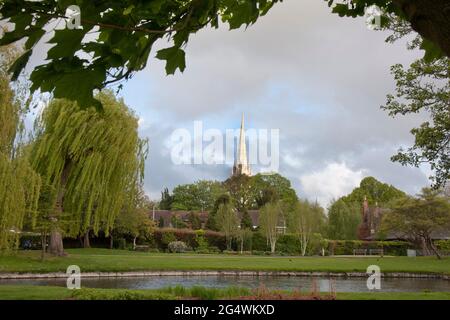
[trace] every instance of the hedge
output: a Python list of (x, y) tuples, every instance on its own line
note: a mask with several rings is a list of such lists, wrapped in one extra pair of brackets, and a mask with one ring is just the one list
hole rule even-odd
[[(198, 232), (190, 229), (161, 228), (154, 231), (153, 236), (155, 243), (156, 247), (166, 251), (168, 243), (165, 243), (164, 239), (170, 237), (174, 237), (175, 241), (182, 241), (195, 250), (198, 246), (197, 237)], [(205, 231), (202, 236), (206, 239), (210, 247), (217, 248), (221, 251), (226, 249), (226, 240), (224, 234), (219, 232), (211, 231)], [(217, 249), (214, 249), (215, 252)], [(204, 249), (201, 250), (205, 251)]]
[(407, 252), (407, 249), (413, 247), (409, 242), (399, 241), (371, 241), (349, 240), (329, 240), (328, 253), (330, 255), (353, 255), (353, 250), (358, 249), (383, 249), (383, 254), (388, 255), (405, 256)]

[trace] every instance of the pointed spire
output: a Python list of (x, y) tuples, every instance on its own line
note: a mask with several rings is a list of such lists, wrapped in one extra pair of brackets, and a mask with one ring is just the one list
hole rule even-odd
[(235, 163), (233, 169), (233, 174), (236, 175), (242, 174), (251, 175), (251, 173), (248, 162), (247, 156), (246, 143), (246, 139), (244, 121), (244, 113), (242, 113), (241, 123), (239, 135), (239, 141)]

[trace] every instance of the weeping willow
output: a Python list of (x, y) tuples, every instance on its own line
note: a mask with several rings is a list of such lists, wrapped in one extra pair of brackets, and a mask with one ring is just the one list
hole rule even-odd
[(0, 51), (0, 168), (0, 251), (16, 248), (19, 242), (20, 234), (25, 219), (30, 217), (32, 226), (36, 221), (36, 216), (41, 182), (40, 177), (31, 167), (28, 160), (28, 155), (27, 146), (18, 138), (23, 130), (23, 119), (24, 111), (11, 88), (7, 70), (8, 62), (13, 60), (13, 56), (18, 52), (14, 47), (2, 47)]
[(138, 120), (122, 101), (118, 101), (111, 92), (103, 92), (96, 97), (103, 103), (103, 111), (98, 111), (93, 108), (81, 109), (74, 103), (64, 100), (53, 100), (45, 109), (37, 125), (36, 140), (32, 155), (32, 164), (42, 176), (46, 185), (51, 185), (58, 191), (53, 219), (56, 227), (67, 235), (74, 236), (92, 229), (96, 235), (101, 228), (107, 235), (112, 228), (114, 221), (121, 209), (132, 204), (139, 184), (142, 181), (147, 142), (138, 137)]

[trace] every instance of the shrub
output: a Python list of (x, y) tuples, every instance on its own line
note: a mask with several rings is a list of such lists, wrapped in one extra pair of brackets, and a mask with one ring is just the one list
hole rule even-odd
[(163, 234), (162, 235), (161, 240), (161, 244), (163, 249), (167, 249), (170, 243), (177, 241), (177, 240), (174, 234), (170, 232), (168, 232)]
[(127, 243), (126, 244), (126, 239), (124, 238), (121, 238), (113, 240), (113, 244), (114, 248), (121, 249), (123, 250), (126, 249)]
[(439, 250), (446, 251), (446, 252), (450, 251), (450, 240), (437, 240), (439, 241), (435, 241), (435, 244)]
[(204, 234), (205, 236), (205, 231), (203, 230), (198, 230), (196, 231), (195, 232), (195, 237), (196, 247), (196, 251), (203, 251), (208, 250), (208, 241), (205, 239)]
[(263, 234), (262, 234), (259, 232), (254, 232), (252, 239), (252, 250), (255, 251), (266, 251), (268, 248), (267, 240), (266, 239)]
[(278, 240), (276, 246), (276, 253), (279, 254), (292, 255), (296, 255), (300, 254), (300, 242), (297, 236), (292, 234), (284, 234), (286, 235), (281, 235)]
[(353, 255), (353, 249), (365, 249), (369, 251), (371, 249), (383, 249), (383, 253), (386, 255), (391, 255), (402, 256), (406, 255), (406, 251), (411, 245), (410, 243), (402, 241), (370, 241), (348, 240), (329, 240), (329, 245), (328, 250), (330, 255)]
[(173, 241), (168, 244), (168, 248), (170, 252), (175, 253), (182, 253), (186, 251), (187, 250), (187, 246), (184, 242), (180, 241)]
[[(189, 229), (181, 229), (166, 228), (162, 229), (156, 229), (153, 234), (154, 243), (156, 247), (166, 251), (168, 243), (174, 241), (182, 241), (186, 243), (189, 247), (198, 248), (197, 235), (196, 231)], [(216, 247), (222, 250), (226, 248), (226, 243), (225, 238), (223, 233), (207, 230), (206, 231), (200, 232), (204, 238), (207, 244), (207, 247), (210, 246)], [(171, 234), (171, 236), (166, 236), (166, 234)], [(167, 241), (168, 237), (170, 237), (168, 242)]]

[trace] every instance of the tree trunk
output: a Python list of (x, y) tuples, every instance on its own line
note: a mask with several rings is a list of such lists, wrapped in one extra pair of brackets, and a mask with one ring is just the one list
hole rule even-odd
[(440, 255), (439, 251), (434, 244), (432, 239), (428, 237), (427, 242), (432, 252), (434, 252), (434, 253), (438, 259), (441, 259), (441, 255)]
[(42, 232), (41, 237), (41, 260), (44, 260), (46, 251), (46, 232)]
[(89, 230), (88, 229), (84, 235), (83, 240), (83, 248), (90, 248), (89, 234)]
[(271, 252), (272, 254), (275, 253), (276, 245), (276, 241), (275, 239), (271, 239), (270, 242), (271, 248)]
[(137, 249), (136, 248), (136, 241), (137, 237), (134, 237), (133, 240), (133, 250)]
[(63, 240), (61, 232), (58, 225), (58, 218), (62, 215), (63, 211), (63, 202), (65, 190), (71, 166), (70, 160), (66, 160), (66, 163), (62, 172), (60, 185), (56, 201), (55, 210), (55, 216), (51, 217), (53, 224), (51, 228), (49, 248), (49, 253), (54, 255), (61, 256), (66, 255), (64, 251), (63, 244)]
[(113, 236), (114, 235), (110, 234), (110, 243), (109, 248), (112, 249), (113, 249)]
[(63, 240), (62, 235), (58, 228), (54, 227), (51, 231), (50, 236), (49, 253), (53, 255), (59, 256), (63, 256), (66, 255), (63, 248)]
[(406, 16), (406, 19), (411, 23), (411, 27), (423, 37), (436, 44), (450, 58), (450, 4), (448, 0), (394, 0), (393, 2), (403, 11)]

